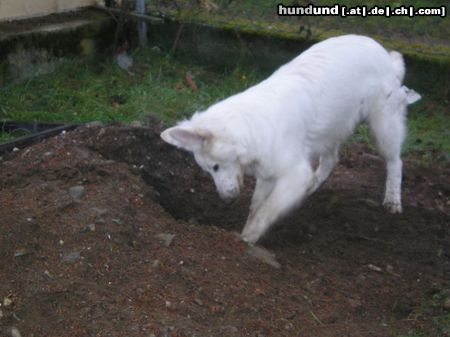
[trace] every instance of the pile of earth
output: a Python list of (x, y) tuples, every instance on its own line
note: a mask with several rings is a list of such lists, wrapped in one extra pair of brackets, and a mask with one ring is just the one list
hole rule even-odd
[(448, 168), (426, 166), (406, 160), (404, 166), (403, 215), (388, 214), (380, 205), (384, 183), (384, 163), (360, 144), (348, 146), (342, 151), (342, 159), (325, 186), (270, 232), (258, 246), (250, 247), (237, 237), (246, 219), (253, 184), (250, 180), (240, 200), (231, 206), (221, 203), (210, 178), (197, 167), (190, 155), (163, 143), (159, 137), (162, 126), (154, 122), (148, 128), (92, 124), (4, 156), (0, 162), (0, 335), (5, 336), (110, 336), (315, 336), (398, 336), (418, 328), (429, 336), (446, 336), (445, 326), (435, 317), (448, 317), (450, 268), (450, 186)]

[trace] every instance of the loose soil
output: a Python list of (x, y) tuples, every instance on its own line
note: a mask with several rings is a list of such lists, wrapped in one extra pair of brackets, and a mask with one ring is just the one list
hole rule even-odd
[[(305, 336), (397, 336), (418, 328), (429, 336), (447, 336), (434, 318), (445, 313), (442, 303), (424, 308), (429, 299), (444, 298), (450, 289), (450, 188), (448, 168), (424, 166), (405, 160), (403, 195), (404, 211), (403, 215), (390, 215), (380, 205), (384, 183), (383, 162), (362, 145), (347, 146), (342, 152), (342, 159), (326, 184), (299, 208), (268, 233), (259, 245), (275, 255), (279, 268), (249, 253), (253, 251), (237, 235), (246, 220), (253, 185), (250, 180), (241, 198), (233, 205), (223, 205), (217, 196), (212, 180), (197, 167), (190, 155), (163, 143), (158, 136), (163, 126), (153, 123), (147, 128), (132, 128), (119, 125), (83, 127), (5, 156), (0, 164), (0, 336), (11, 336), (16, 328), (25, 336)], [(73, 197), (68, 191), (74, 186), (82, 186), (81, 195)]]

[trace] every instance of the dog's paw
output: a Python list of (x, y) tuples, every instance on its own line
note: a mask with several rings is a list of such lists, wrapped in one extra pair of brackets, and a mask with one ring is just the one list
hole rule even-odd
[(307, 189), (306, 191), (306, 195), (309, 196), (315, 192), (320, 186), (321, 185), (319, 180), (317, 176), (315, 175), (314, 174), (312, 181), (311, 179), (310, 185)]
[(246, 234), (242, 233), (240, 236), (243, 241), (251, 245), (255, 244), (257, 241), (259, 237), (254, 236), (256, 235)]
[(402, 213), (402, 207), (401, 203), (386, 201), (385, 202), (384, 200), (383, 205), (390, 213), (394, 214), (398, 214)]
[(260, 238), (262, 234), (258, 229), (245, 227), (241, 235), (241, 239), (245, 242), (252, 245), (253, 244), (255, 244)]

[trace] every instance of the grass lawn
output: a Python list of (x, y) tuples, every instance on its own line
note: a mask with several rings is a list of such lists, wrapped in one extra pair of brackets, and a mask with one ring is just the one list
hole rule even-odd
[[(201, 1), (191, 0), (180, 2), (175, 6), (173, 4), (168, 6), (168, 2), (161, 0), (148, 0), (150, 6), (174, 9), (182, 15), (189, 16), (189, 12), (193, 13), (206, 12), (223, 15), (233, 18), (244, 18), (252, 20), (262, 20), (286, 22), (295, 27), (299, 27), (303, 25), (309, 25), (314, 33), (315, 28), (329, 31), (338, 30), (343, 32), (385, 36), (386, 37), (396, 37), (412, 39), (435, 44), (437, 42), (449, 46), (450, 27), (448, 15), (449, 8), (448, 2), (444, 0), (365, 0), (315, 0), (311, 1), (301, 0), (287, 0), (283, 1), (273, 0), (242, 0), (238, 1), (222, 0), (205, 0)], [(416, 16), (412, 18), (405, 16), (369, 16), (365, 17), (355, 16), (348, 16), (344, 18), (337, 16), (308, 16), (278, 17), (277, 12), (277, 5), (282, 4), (288, 6), (292, 5), (307, 6), (312, 3), (316, 6), (326, 6), (343, 5), (349, 8), (359, 6), (365, 6), (370, 9), (376, 6), (380, 8), (388, 6), (392, 8), (415, 6), (415, 10), (420, 7), (436, 7), (447, 6), (447, 18), (437, 16)]]
[[(133, 77), (128, 74), (111, 61), (106, 61), (101, 65), (90, 65), (78, 60), (68, 61), (54, 73), (40, 76), (23, 83), (10, 85), (3, 88), (0, 98), (0, 119), (28, 121), (52, 121), (81, 123), (96, 120), (107, 122), (112, 121), (130, 122), (134, 120), (144, 119), (148, 115), (155, 115), (168, 123), (190, 116), (194, 112), (205, 108), (210, 104), (248, 87), (264, 78), (269, 74), (236, 67), (233, 71), (225, 73), (217, 73), (201, 67), (188, 64), (154, 50), (136, 50), (133, 56), (138, 69)], [(448, 163), (448, 153), (450, 153), (450, 121), (448, 105), (434, 101), (425, 96), (421, 101), (410, 108), (408, 121), (409, 133), (405, 146), (405, 153), (414, 155), (426, 160), (441, 160)], [(361, 126), (351, 141), (369, 141), (370, 137), (366, 126)], [(199, 90), (193, 91), (184, 78), (188, 72), (192, 74)], [(17, 135), (2, 134), (0, 140), (9, 139)]]

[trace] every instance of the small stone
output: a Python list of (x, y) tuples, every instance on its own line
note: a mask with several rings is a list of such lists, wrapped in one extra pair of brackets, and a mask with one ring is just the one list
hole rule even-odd
[(275, 260), (275, 255), (264, 248), (253, 245), (249, 245), (249, 247), (247, 250), (247, 254), (255, 258), (256, 258), (265, 263), (268, 264), (277, 269), (278, 269), (282, 266)]
[(0, 308), (0, 319), (2, 319), (4, 315), (2, 310)]
[(95, 224), (88, 224), (86, 227), (88, 230), (93, 232), (93, 230), (94, 232), (96, 228)]
[(12, 151), (15, 152), (21, 151), (20, 150), (20, 149), (16, 147), (14, 147)]
[(294, 326), (291, 322), (289, 322), (285, 324), (284, 328), (287, 330), (293, 330)]
[(367, 267), (371, 270), (377, 272), (381, 272), (383, 271), (382, 268), (381, 268), (377, 266), (372, 264), (368, 264)]
[(170, 233), (161, 233), (154, 236), (163, 243), (166, 247), (170, 246), (172, 242), (175, 237), (175, 235)]
[(75, 199), (79, 199), (83, 197), (85, 195), (86, 191), (84, 187), (85, 186), (79, 185), (75, 186), (74, 186), (69, 189), (69, 193), (71, 197)]
[(5, 297), (3, 300), (3, 305), (4, 307), (8, 307), (12, 305), (13, 304), (13, 300), (9, 297)]
[(353, 299), (351, 298), (348, 300), (351, 307), (355, 309), (356, 308), (358, 308), (362, 306), (362, 304), (360, 300), (358, 299)]
[(160, 262), (160, 260), (156, 259), (152, 262), (152, 267), (155, 268), (157, 268), (159, 266)]
[(450, 298), (447, 298), (444, 302), (443, 307), (445, 310), (450, 311)]
[(104, 208), (103, 208), (94, 207), (90, 209), (96, 214), (96, 216), (100, 217), (104, 217), (108, 212), (108, 210)]
[(142, 122), (138, 120), (135, 120), (131, 122), (130, 125), (131, 127), (138, 128), (143, 126)]
[(116, 224), (119, 225), (123, 225), (123, 221), (120, 219), (112, 219), (111, 221)]
[(77, 261), (81, 259), (81, 255), (79, 251), (74, 251), (63, 255), (62, 257), (62, 261), (65, 262), (72, 263)]
[(12, 337), (21, 337), (21, 334), (17, 327), (11, 327), (9, 330), (9, 335)]
[(231, 336), (236, 335), (239, 331), (237, 327), (232, 325), (226, 325), (228, 326), (224, 326), (223, 329), (227, 336)]
[(366, 198), (368, 199), (363, 199), (364, 202), (368, 207), (373, 208), (379, 208), (380, 206), (380, 204), (374, 200), (372, 199)]
[(94, 128), (101, 127), (105, 124), (104, 123), (100, 121), (92, 121), (87, 123), (86, 122), (86, 127), (90, 128)]
[(100, 131), (99, 131), (97, 136), (100, 137), (102, 137), (106, 132), (107, 131), (103, 128), (101, 128)]
[(29, 253), (26, 249), (23, 248), (21, 249), (16, 250), (15, 254), (14, 252), (14, 257), (21, 257), (29, 254)]
[(199, 300), (201, 299), (195, 298), (194, 301), (197, 305), (202, 306), (203, 306), (203, 301)]

